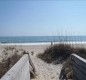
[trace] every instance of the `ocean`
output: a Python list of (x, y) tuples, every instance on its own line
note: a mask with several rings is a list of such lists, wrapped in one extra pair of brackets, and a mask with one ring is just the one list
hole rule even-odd
[(0, 37), (0, 43), (30, 43), (43, 42), (81, 42), (86, 41), (86, 36), (17, 36), (13, 37)]

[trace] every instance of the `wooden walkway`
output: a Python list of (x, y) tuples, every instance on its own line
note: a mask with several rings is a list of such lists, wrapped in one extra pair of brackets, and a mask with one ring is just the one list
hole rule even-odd
[[(29, 54), (27, 53), (28, 54), (24, 54), (22, 58), (7, 72), (0, 80), (31, 80), (30, 77), (30, 72), (31, 72), (35, 75), (37, 75), (33, 72), (35, 72), (35, 68), (32, 62), (31, 61)], [(86, 80), (86, 60), (75, 54), (72, 54), (71, 56), (71, 60), (73, 64), (72, 63), (73, 69), (73, 80)], [(31, 65), (31, 69), (30, 67)]]

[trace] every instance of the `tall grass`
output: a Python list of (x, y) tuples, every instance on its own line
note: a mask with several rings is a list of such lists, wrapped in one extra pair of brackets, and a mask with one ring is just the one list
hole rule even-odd
[(76, 48), (69, 46), (71, 45), (65, 44), (59, 44), (55, 45), (53, 45), (53, 46), (48, 48), (43, 52), (45, 53), (39, 54), (38, 53), (37, 57), (48, 63), (55, 63), (55, 64), (64, 62), (67, 58), (69, 58), (72, 53), (75, 53), (79, 55), (84, 58), (86, 58), (86, 49), (82, 48)]

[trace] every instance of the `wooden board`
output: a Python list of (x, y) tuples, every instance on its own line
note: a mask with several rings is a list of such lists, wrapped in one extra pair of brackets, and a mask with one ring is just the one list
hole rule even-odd
[(0, 79), (3, 80), (30, 80), (30, 76), (29, 63), (28, 54), (24, 54), (24, 55), (11, 69)]
[(73, 54), (72, 53), (71, 58), (73, 69), (73, 76), (74, 74), (73, 78), (74, 76), (74, 80), (86, 80), (86, 60), (79, 56), (75, 54)]

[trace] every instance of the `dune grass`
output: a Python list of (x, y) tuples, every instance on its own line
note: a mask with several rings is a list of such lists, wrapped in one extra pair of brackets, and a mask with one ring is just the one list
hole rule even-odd
[(22, 57), (20, 55), (14, 54), (14, 55), (10, 57), (5, 60), (4, 59), (1, 63), (0, 61), (0, 79), (13, 65)]
[(8, 50), (10, 51), (11, 50), (15, 49), (16, 50), (14, 54), (9, 57), (6, 58), (1, 61), (3, 62), (0, 62), (0, 79), (13, 65), (22, 57), (22, 53), (21, 55), (17, 54), (18, 50), (14, 48), (6, 47), (7, 48), (3, 48), (5, 49), (3, 50), (5, 54), (5, 56), (9, 55)]
[(80, 56), (84, 58), (86, 58), (86, 49), (82, 48), (76, 48), (69, 46), (71, 45), (65, 44), (59, 44), (55, 45), (53, 45), (53, 46), (48, 48), (43, 52), (45, 53), (39, 54), (38, 53), (37, 57), (48, 63), (54, 63), (55, 64), (62, 63), (73, 53), (75, 53)]

